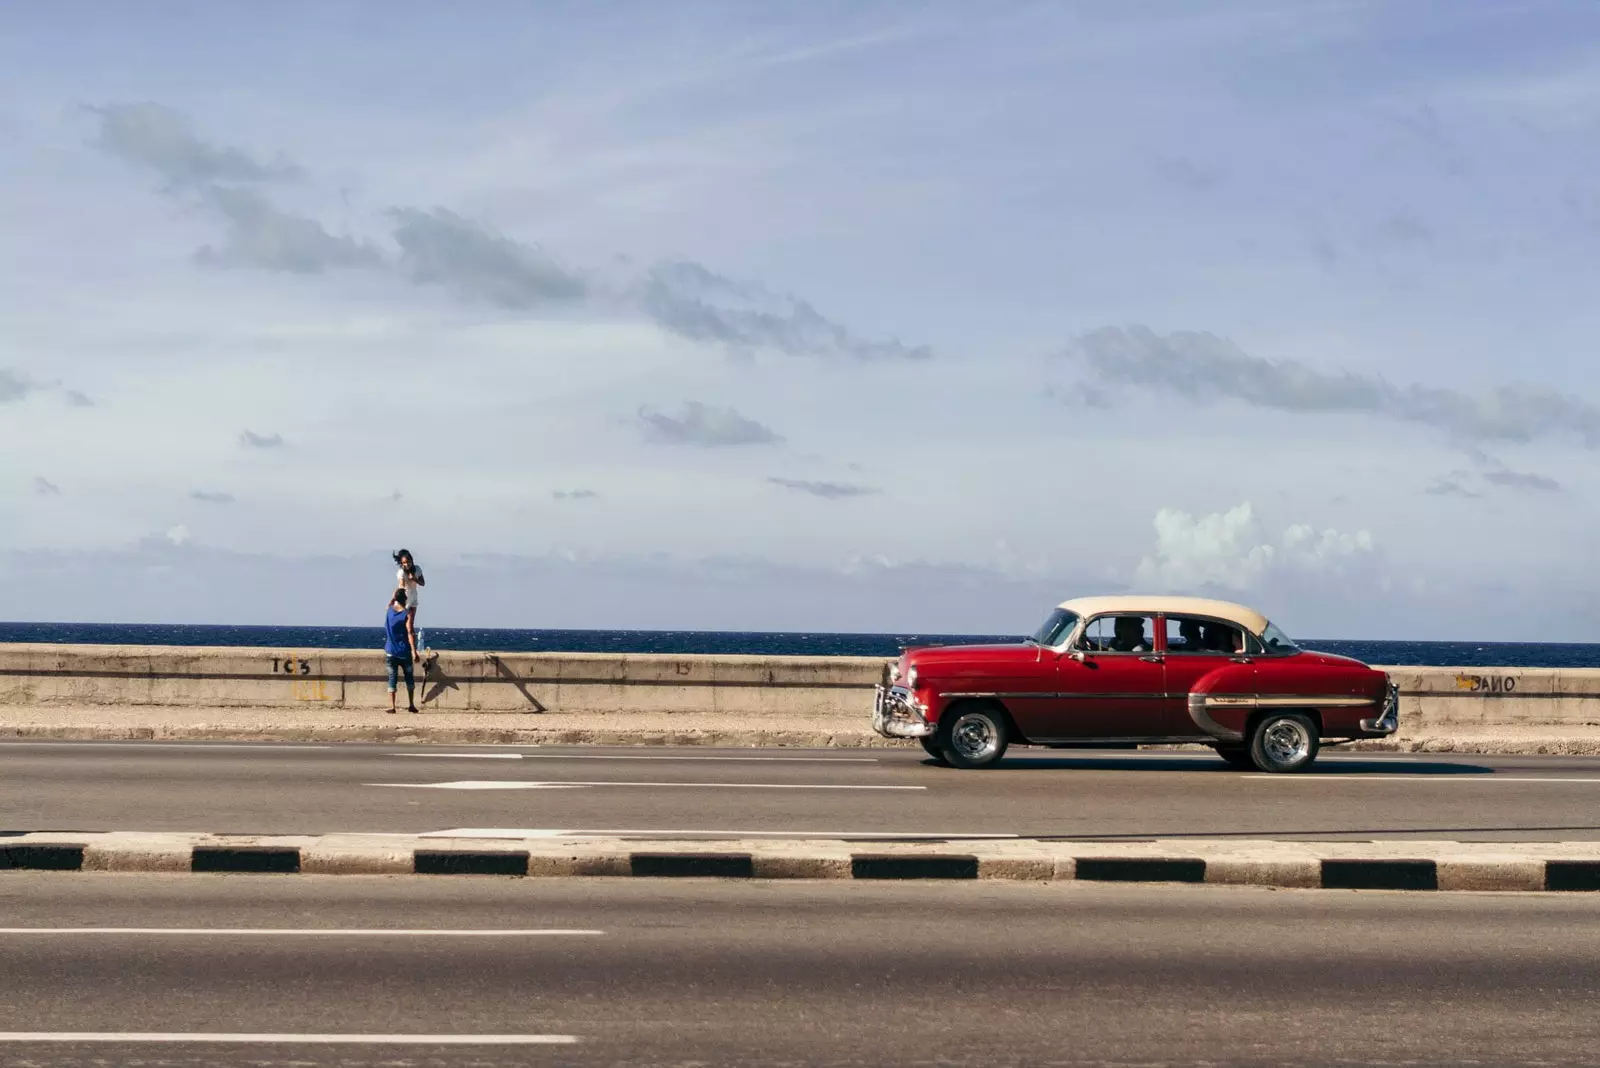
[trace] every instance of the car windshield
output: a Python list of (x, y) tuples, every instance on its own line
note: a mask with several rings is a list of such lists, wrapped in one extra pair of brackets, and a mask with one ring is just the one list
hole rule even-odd
[(1299, 651), (1299, 646), (1274, 624), (1269, 622), (1262, 635), (1262, 641), (1268, 653), (1290, 653)]
[(1041, 645), (1052, 646), (1064, 641), (1076, 625), (1079, 617), (1074, 613), (1057, 607), (1033, 635), (1031, 639)]

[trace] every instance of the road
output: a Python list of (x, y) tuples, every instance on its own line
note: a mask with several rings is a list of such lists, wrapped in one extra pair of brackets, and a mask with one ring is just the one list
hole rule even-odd
[[(373, 877), (88, 876), (21, 873), (0, 877), (0, 1064), (282, 1065), (737, 1064), (834, 1065), (1187, 1064), (1592, 1063), (1600, 1034), (1600, 924), (1591, 899), (1550, 895), (1439, 895), (1063, 884), (747, 884), (602, 880), (427, 880)], [(100, 1041), (19, 1041), (11, 1032), (101, 1034)], [(195, 1033), (272, 1036), (228, 1045), (181, 1040)], [(306, 1040), (319, 1034), (358, 1038), (346, 1046)], [(506, 1045), (532, 1036), (571, 1045)], [(416, 1035), (438, 1036), (414, 1047), (394, 1044)], [(484, 1045), (434, 1045), (443, 1037)]]
[(1310, 773), (1284, 776), (1236, 772), (1208, 753), (1018, 751), (996, 769), (974, 772), (935, 767), (917, 750), (712, 750), (699, 747), (606, 749), (339, 744), (323, 746), (180, 743), (22, 742), (0, 742), (0, 831), (180, 831), (249, 834), (363, 832), (415, 833), (463, 829), (559, 830), (691, 835), (940, 836), (989, 834), (1084, 839), (1215, 836), (1317, 839), (1600, 840), (1600, 758), (1370, 755), (1328, 752)]

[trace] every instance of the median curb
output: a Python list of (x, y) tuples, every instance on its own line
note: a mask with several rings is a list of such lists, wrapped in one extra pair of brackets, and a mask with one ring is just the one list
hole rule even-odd
[(1198, 884), (1308, 889), (1419, 891), (1600, 891), (1600, 842), (1541, 843), (1196, 841), (1100, 842), (1006, 839), (924, 841), (607, 839), (603, 838), (465, 838), (436, 835), (243, 836), (199, 834), (27, 832), (0, 836), (0, 871), (258, 875), (364, 875), (855, 880), (978, 880)]

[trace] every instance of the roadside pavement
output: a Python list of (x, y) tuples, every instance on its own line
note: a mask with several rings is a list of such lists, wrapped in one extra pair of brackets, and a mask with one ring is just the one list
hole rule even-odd
[[(748, 716), (696, 713), (456, 713), (434, 712), (388, 714), (380, 708), (308, 706), (291, 708), (70, 705), (0, 706), (0, 738), (107, 740), (189, 740), (315, 742), (343, 741), (484, 744), (700, 745), (726, 747), (915, 748), (914, 744), (884, 739), (869, 730), (865, 706), (860, 717)], [(1454, 726), (1406, 727), (1394, 737), (1339, 746), (1340, 751), (1488, 754), (1600, 755), (1600, 725)]]

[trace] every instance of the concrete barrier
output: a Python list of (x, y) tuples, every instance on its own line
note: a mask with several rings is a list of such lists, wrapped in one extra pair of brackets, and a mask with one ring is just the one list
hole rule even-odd
[[(419, 684), (419, 701), (426, 709), (443, 712), (564, 713), (690, 713), (780, 719), (787, 716), (836, 717), (858, 726), (866, 721), (873, 686), (886, 680), (889, 662), (878, 658), (443, 652)], [(317, 650), (12, 644), (0, 646), (0, 706), (326, 707), (376, 708), (387, 704), (383, 654), (357, 650)], [(1459, 726), (1600, 726), (1600, 669), (1386, 667), (1401, 687), (1403, 730)]]
[[(731, 716), (839, 715), (865, 721), (873, 687), (886, 678), (887, 662), (876, 658), (571, 654), (514, 654), (442, 652), (418, 682), (419, 705), (441, 712), (570, 713), (669, 712), (727, 714)], [(385, 658), (378, 651), (13, 644), (0, 646), (0, 706), (97, 705), (187, 707), (379, 707), (387, 704)]]

